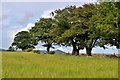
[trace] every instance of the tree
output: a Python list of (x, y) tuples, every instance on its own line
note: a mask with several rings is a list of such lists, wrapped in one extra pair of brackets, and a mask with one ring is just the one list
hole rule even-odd
[(50, 35), (48, 34), (51, 32), (52, 24), (53, 21), (52, 18), (42, 18), (37, 22), (35, 23), (35, 27), (32, 27), (32, 29), (30, 29), (30, 33), (32, 34), (33, 38), (37, 40), (38, 43), (40, 41), (45, 44), (42, 45), (45, 47), (47, 47), (47, 52), (49, 52), (51, 47), (52, 48), (53, 48), (52, 45), (54, 41), (53, 42), (53, 37)]
[(86, 52), (88, 56), (91, 56), (91, 52), (93, 47), (97, 46), (96, 43), (99, 38), (99, 35), (96, 35), (96, 31), (97, 32), (94, 28), (95, 26), (91, 21), (92, 17), (96, 14), (96, 5), (92, 4), (85, 4), (84, 3), (83, 8), (80, 13), (77, 13), (80, 15), (79, 20), (80, 20), (82, 25), (81, 25), (83, 29), (83, 33), (84, 31), (83, 36), (83, 42), (85, 49), (86, 47)]
[(27, 31), (20, 31), (22, 32), (18, 32), (15, 36), (14, 41), (12, 44), (12, 46), (18, 48), (23, 50), (21, 51), (23, 51), (28, 48), (34, 48), (34, 44), (35, 45), (32, 38), (31, 37), (30, 33)]
[[(61, 10), (56, 10), (55, 21), (58, 23), (54, 26), (56, 26), (52, 31), (53, 33), (51, 34), (55, 33), (56, 39), (57, 42), (61, 44), (67, 46), (71, 46), (72, 44), (73, 50), (72, 55), (77, 55), (79, 54), (79, 50), (84, 48), (85, 46), (86, 50), (86, 54), (87, 52), (88, 56), (91, 56), (91, 52), (93, 47), (98, 46), (105, 48), (105, 45), (108, 44), (119, 46), (118, 43), (119, 42), (118, 35), (119, 17), (118, 19), (119, 13), (119, 3), (109, 2), (111, 3), (102, 3), (95, 5), (97, 4), (85, 4), (81, 7), (76, 8), (76, 7), (73, 6), (67, 7)], [(115, 12), (111, 12), (112, 9)]]
[[(94, 47), (96, 42), (98, 38), (96, 36), (92, 36), (93, 30), (92, 32), (91, 27), (94, 25), (91, 25), (90, 20), (95, 13), (96, 9), (96, 6), (93, 4), (87, 4), (83, 5), (83, 7), (79, 7), (77, 8), (74, 6), (70, 6), (65, 8), (61, 10), (57, 10), (57, 13), (55, 17), (56, 21), (59, 22), (57, 26), (53, 29), (59, 31), (61, 30), (61, 32), (57, 33), (60, 35), (57, 37), (57, 41), (63, 45), (68, 46), (72, 46), (73, 48), (72, 54), (75, 55), (79, 55), (79, 50), (84, 48), (85, 46), (87, 54), (91, 56), (91, 51), (93, 47)], [(55, 32), (57, 31), (53, 31)]]
[(75, 8), (76, 10), (76, 6), (69, 6), (65, 7), (65, 8), (61, 10), (59, 9), (55, 11), (55, 15), (56, 14), (54, 18), (55, 18), (55, 22), (53, 23), (54, 25), (54, 27), (50, 34), (51, 34), (56, 37), (55, 38), (56, 43), (64, 46), (72, 46), (73, 48), (72, 54), (74, 55), (78, 55), (79, 53), (79, 49), (81, 49), (78, 44), (80, 44), (77, 42), (79, 42), (76, 38), (75, 40), (74, 32), (75, 34), (75, 30), (72, 30), (73, 25), (72, 25), (74, 21), (75, 20), (70, 19), (72, 18), (76, 15), (73, 13), (72, 13)]
[(91, 20), (92, 16), (96, 14), (95, 11), (96, 13), (96, 5), (92, 4), (86, 4), (81, 7), (79, 7), (73, 10), (69, 19), (71, 22), (72, 23), (70, 29), (65, 32), (63, 33), (65, 34), (63, 34), (66, 39), (66, 37), (74, 39), (72, 41), (73, 46), (75, 47), (73, 51), (74, 51), (73, 54), (77, 54), (77, 55), (79, 54), (79, 50), (84, 48), (85, 46), (87, 54), (90, 56), (91, 56), (91, 52), (93, 47), (94, 47), (96, 42), (98, 38), (98, 37), (92, 34), (94, 34), (94, 30), (93, 32), (92, 27), (95, 26), (91, 24)]
[[(35, 27), (32, 27), (32, 29), (30, 29), (30, 32), (26, 32), (24, 31), (17, 34), (12, 45), (22, 49), (23, 50), (29, 47), (34, 47), (34, 45), (38, 44), (39, 40), (40, 41), (44, 43), (43, 46), (46, 47), (48, 52), (50, 51), (50, 48), (54, 48), (51, 46), (56, 44), (59, 45), (68, 46), (72, 46), (73, 48), (72, 54), (75, 55), (79, 55), (79, 50), (85, 48), (88, 56), (91, 56), (91, 52), (93, 48), (93, 47), (98, 46), (105, 48), (105, 45), (109, 45), (113, 46), (113, 45), (119, 48), (119, 43), (120, 39), (118, 38), (119, 34), (120, 18), (119, 19), (120, 13), (120, 2), (116, 3), (114, 2), (104, 3), (106, 2), (102, 2), (98, 4), (85, 4), (80, 7), (72, 6), (68, 6), (63, 9), (58, 9), (51, 13), (52, 17), (53, 18), (40, 18), (40, 20), (39, 21), (35, 23)], [(23, 44), (21, 43), (26, 42)], [(111, 11), (112, 9), (112, 13)]]
[(95, 34), (99, 34), (101, 35), (99, 43), (99, 46), (101, 46), (105, 48), (104, 45), (108, 45), (115, 46), (118, 48), (120, 48), (119, 45), (119, 40), (120, 42), (119, 35), (119, 30), (120, 22), (119, 18), (120, 14), (119, 8), (120, 10), (120, 2), (102, 2), (97, 6), (98, 10), (97, 13), (94, 17), (93, 21), (92, 21), (96, 26), (96, 30), (100, 30)]

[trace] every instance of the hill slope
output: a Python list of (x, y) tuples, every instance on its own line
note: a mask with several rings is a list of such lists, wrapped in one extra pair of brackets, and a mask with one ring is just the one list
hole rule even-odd
[(21, 52), (3, 52), (3, 65), (2, 63), (3, 69), (3, 77), (6, 78), (117, 78), (118, 76), (118, 61), (117, 59), (101, 58), (87, 57), (71, 56), (67, 56), (58, 54), (54, 55), (44, 54), (37, 54)]

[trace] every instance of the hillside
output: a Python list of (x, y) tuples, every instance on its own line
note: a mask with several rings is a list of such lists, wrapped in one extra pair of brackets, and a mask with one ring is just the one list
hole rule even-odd
[(2, 53), (3, 57), (3, 65), (2, 63), (3, 69), (3, 78), (117, 78), (118, 76), (118, 59), (104, 58), (87, 57), (81, 56), (83, 57), (75, 56), (68, 56), (57, 54), (53, 55), (47, 54), (36, 54), (24, 52), (4, 52)]

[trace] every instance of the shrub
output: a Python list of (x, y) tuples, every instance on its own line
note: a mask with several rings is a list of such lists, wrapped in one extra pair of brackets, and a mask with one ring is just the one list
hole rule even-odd
[(29, 48), (24, 50), (26, 52), (30, 52), (34, 49), (33, 48)]
[(40, 51), (38, 50), (33, 50), (33, 54), (34, 53), (40, 54)]
[(14, 47), (12, 46), (11, 45), (7, 51), (15, 51)]
[(55, 54), (55, 51), (51, 51), (49, 52), (47, 53), (49, 54)]
[(66, 55), (70, 55), (70, 53), (65, 53)]

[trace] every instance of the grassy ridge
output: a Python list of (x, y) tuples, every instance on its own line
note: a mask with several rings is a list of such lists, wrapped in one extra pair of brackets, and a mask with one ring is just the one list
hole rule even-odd
[(3, 75), (1, 75), (5, 78), (62, 78), (82, 78), (117, 78), (118, 76), (118, 60), (116, 59), (102, 58), (84, 57), (74, 56), (56, 55), (35, 54), (22, 52), (3, 52), (2, 54), (3, 62), (2, 67), (3, 65)]

